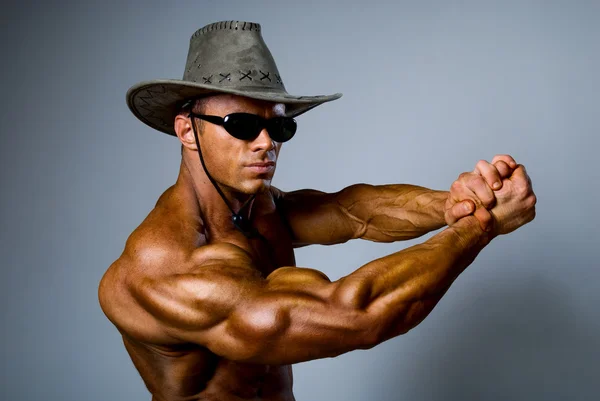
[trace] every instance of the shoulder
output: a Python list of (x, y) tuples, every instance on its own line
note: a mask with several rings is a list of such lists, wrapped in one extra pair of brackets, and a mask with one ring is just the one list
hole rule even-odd
[(168, 345), (180, 342), (171, 335), (162, 318), (170, 310), (180, 311), (184, 309), (186, 299), (201, 300), (209, 300), (216, 296), (221, 297), (225, 294), (231, 298), (239, 296), (239, 283), (248, 283), (260, 279), (260, 273), (254, 268), (249, 254), (235, 245), (222, 243), (201, 246), (189, 253), (162, 246), (149, 246), (143, 243), (139, 244), (134, 241), (130, 245), (131, 249), (113, 263), (102, 279), (98, 291), (99, 302), (104, 313), (122, 334), (144, 343)]
[[(170, 266), (177, 264), (182, 260), (182, 252), (176, 248), (170, 247), (167, 243), (159, 241), (146, 229), (138, 227), (128, 239), (124, 250), (120, 257), (110, 265), (100, 281), (98, 289), (98, 297), (101, 308), (105, 315), (121, 332), (125, 332), (139, 339), (148, 339), (148, 331), (144, 330), (143, 326), (148, 327), (148, 320), (144, 318), (144, 312), (133, 295), (136, 288), (142, 285), (147, 279), (157, 277)], [(146, 321), (144, 325), (138, 323)]]
[(153, 269), (159, 269), (163, 271), (169, 266), (186, 260), (194, 250), (205, 244), (204, 227), (192, 198), (175, 187), (171, 187), (161, 195), (153, 209), (144, 220), (131, 234), (127, 240), (123, 253), (120, 258), (120, 262), (135, 270), (142, 270), (148, 273)]
[[(127, 239), (123, 252), (110, 266), (104, 274), (98, 286), (98, 299), (103, 312), (120, 331), (141, 333), (143, 327), (138, 323), (144, 321), (145, 314), (133, 295), (135, 288), (141, 286), (146, 280), (167, 276), (187, 267), (194, 250), (202, 245), (202, 239), (198, 232), (202, 230), (200, 223), (178, 202), (176, 193), (170, 188), (162, 194), (152, 211)], [(150, 322), (146, 321), (146, 326), (151, 327)]]
[(132, 279), (159, 274), (167, 274), (187, 260), (195, 249), (202, 246), (204, 238), (199, 234), (203, 231), (201, 223), (195, 218), (187, 213), (170, 188), (161, 196), (153, 209), (139, 226), (131, 233), (126, 242), (122, 254), (109, 268), (106, 275), (121, 284), (130, 285)]

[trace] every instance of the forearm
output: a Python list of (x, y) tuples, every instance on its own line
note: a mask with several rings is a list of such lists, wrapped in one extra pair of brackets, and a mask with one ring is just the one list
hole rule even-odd
[(445, 226), (444, 205), (448, 197), (448, 192), (428, 189), (423, 187), (405, 184), (377, 185), (357, 184), (346, 188), (339, 193), (338, 201), (344, 213), (358, 226), (355, 237), (378, 242), (391, 242), (415, 238)]
[(382, 341), (406, 332), (420, 323), (432, 310), (454, 281), (475, 258), (491, 239), (489, 235), (480, 229), (478, 221), (472, 216), (468, 216), (425, 242), (371, 262), (344, 278), (338, 291), (344, 302), (353, 304), (355, 308), (363, 309), (372, 317), (375, 325), (376, 337)]

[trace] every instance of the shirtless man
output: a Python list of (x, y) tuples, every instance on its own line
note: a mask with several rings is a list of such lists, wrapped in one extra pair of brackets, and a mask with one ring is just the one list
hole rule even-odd
[[(303, 190), (286, 193), (270, 186), (282, 142), (292, 137), (296, 126), (289, 115), (296, 105), (211, 90), (214, 94), (189, 101), (175, 111), (172, 124), (161, 131), (176, 134), (182, 145), (182, 160), (177, 182), (164, 193), (148, 216), (129, 238), (123, 253), (106, 272), (99, 286), (99, 299), (104, 312), (121, 333), (126, 348), (155, 401), (204, 400), (293, 400), (291, 363), (336, 356), (355, 349), (367, 349), (406, 332), (420, 323), (431, 311), (456, 278), (494, 237), (511, 232), (535, 218), (536, 199), (524, 167), (507, 155), (496, 156), (491, 163), (480, 161), (473, 172), (461, 174), (447, 193), (409, 185), (354, 185), (335, 193)], [(295, 266), (294, 248), (311, 244), (336, 244), (359, 238), (386, 243), (414, 238), (448, 224), (448, 228), (420, 244), (368, 263), (333, 283), (320, 271)], [(166, 102), (157, 100), (155, 112)], [(206, 116), (226, 117), (225, 121)]]

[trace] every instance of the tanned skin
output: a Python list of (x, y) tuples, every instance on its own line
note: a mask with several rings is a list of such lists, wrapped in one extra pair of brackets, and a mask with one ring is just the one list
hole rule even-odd
[[(237, 212), (252, 193), (259, 193), (243, 213), (269, 242), (273, 252), (259, 239), (249, 239), (233, 227), (230, 212), (201, 167), (189, 118), (183, 113), (175, 119), (175, 129), (183, 146), (181, 169), (176, 183), (166, 190), (143, 223), (130, 235), (122, 256), (109, 267), (99, 286), (99, 299), (104, 312), (122, 334), (124, 344), (155, 401), (206, 400), (293, 400), (292, 363), (336, 356), (355, 349), (367, 349), (412, 329), (429, 314), (457, 277), (494, 237), (511, 232), (534, 218), (536, 199), (524, 168), (507, 155), (496, 156), (491, 163), (480, 161), (473, 172), (461, 174), (447, 193), (409, 185), (373, 186), (359, 183), (333, 194), (307, 190), (283, 193), (270, 185), (275, 169), (265, 171), (247, 165), (276, 160), (282, 145), (272, 141), (265, 130), (252, 142), (234, 139), (220, 126), (196, 121), (207, 167)], [(414, 238), (449, 224), (448, 228), (420, 244), (373, 261), (337, 281), (330, 281), (323, 272), (295, 265), (294, 248), (311, 244), (336, 244), (359, 238), (386, 243)], [(205, 101), (203, 113), (222, 116), (234, 112), (246, 112), (268, 117), (284, 114), (284, 106), (222, 94)], [(282, 211), (276, 209), (275, 198), (280, 198)]]

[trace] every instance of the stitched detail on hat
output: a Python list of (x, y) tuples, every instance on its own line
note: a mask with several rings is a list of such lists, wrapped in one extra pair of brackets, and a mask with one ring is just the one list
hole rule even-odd
[(250, 22), (238, 21), (230, 20), (232, 21), (223, 21), (210, 24), (197, 30), (191, 37), (191, 39), (195, 38), (198, 36), (210, 31), (227, 29), (230, 30), (234, 30), (253, 31), (260, 32), (261, 28), (260, 24)]
[(263, 79), (268, 79), (270, 83), (271, 81), (272, 83), (270, 76), (270, 72), (264, 73), (263, 71), (259, 70), (259, 73), (262, 74), (262, 78), (261, 76), (260, 81), (265, 80)]
[[(192, 69), (193, 66), (196, 65), (196, 68), (199, 70), (202, 64), (197, 62), (199, 57), (200, 57), (200, 54), (198, 54), (192, 63), (191, 63), (187, 69), (187, 73), (190, 73)], [(197, 63), (197, 65), (195, 64)]]
[(241, 81), (247, 78), (251, 81), (253, 80), (251, 76), (250, 75), (252, 71), (250, 70), (249, 69), (248, 73), (244, 73), (244, 72), (240, 70), (239, 73), (242, 74), (241, 78), (238, 80)]
[[(221, 72), (208, 75), (191, 75), (186, 79), (191, 82), (206, 84), (225, 84), (232, 82), (233, 74), (239, 74), (237, 82), (242, 81), (255, 81), (256, 79), (263, 84), (269, 86), (269, 84), (274, 85), (284, 86), (280, 75), (277, 74), (272, 71), (252, 70), (243, 71), (239, 70), (236, 72)], [(260, 79), (258, 76), (260, 73)]]
[[(152, 119), (157, 121), (163, 126), (170, 126), (162, 117), (154, 115), (155, 110), (151, 109), (152, 105), (150, 101), (154, 98), (154, 94), (161, 95), (167, 93), (166, 89), (163, 85), (159, 85), (155, 90), (150, 89), (146, 89), (146, 95), (140, 94), (138, 98), (143, 104), (138, 105), (139, 109), (145, 110), (148, 113), (143, 116), (148, 119)], [(160, 90), (156, 89), (160, 88)]]

